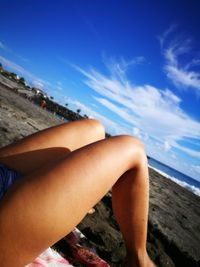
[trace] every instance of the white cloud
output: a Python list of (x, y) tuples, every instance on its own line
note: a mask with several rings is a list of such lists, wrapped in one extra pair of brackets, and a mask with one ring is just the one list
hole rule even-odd
[(76, 67), (86, 78), (85, 83), (87, 85), (99, 95), (94, 97), (96, 101), (110, 110), (127, 122), (132, 129), (139, 129), (139, 132), (135, 133), (143, 137), (143, 141), (149, 142), (149, 138), (152, 138), (158, 142), (161, 150), (167, 151), (171, 149), (171, 147), (175, 147), (196, 158), (199, 158), (199, 152), (181, 146), (176, 143), (180, 140), (193, 138), (199, 140), (200, 138), (200, 123), (185, 113), (180, 107), (181, 99), (170, 90), (166, 89), (163, 90), (150, 85), (136, 86), (131, 84), (127, 79), (123, 79), (119, 76), (113, 75), (112, 70), (110, 76), (106, 76), (94, 69), (87, 71), (80, 68)]
[(172, 32), (176, 29), (178, 25), (173, 24), (171, 25), (170, 26), (167, 30), (166, 28), (165, 32), (160, 36), (158, 36), (158, 38), (160, 42), (162, 49), (164, 45), (164, 44)]
[(43, 81), (39, 79), (33, 79), (35, 80), (31, 80), (33, 81), (31, 82), (33, 87), (40, 88), (40, 89), (44, 89), (45, 85)]
[(176, 27), (172, 26), (159, 38), (160, 42), (162, 51), (166, 61), (164, 68), (164, 70), (168, 78), (172, 81), (175, 86), (182, 88), (191, 88), (195, 90), (199, 93), (200, 91), (200, 72), (193, 68), (200, 65), (200, 58), (194, 58), (190, 61), (186, 63), (182, 63), (186, 56), (191, 53), (192, 47), (192, 40), (187, 38), (173, 37), (174, 32)]
[(10, 50), (5, 44), (0, 41), (0, 49), (2, 49), (6, 51), (10, 51)]
[(175, 145), (173, 146), (183, 151), (192, 157), (194, 157), (200, 159), (200, 151), (196, 151), (182, 146), (176, 143), (172, 144)]
[(11, 69), (16, 71), (22, 74), (28, 74), (30, 75), (24, 68), (11, 61), (7, 59), (2, 56), (0, 56), (0, 60), (4, 66), (11, 68)]
[(0, 40), (0, 49), (4, 50), (4, 51), (8, 52), (17, 57), (21, 60), (25, 62), (28, 62), (29, 60), (20, 55), (17, 54), (13, 51), (6, 45), (2, 42)]
[(20, 55), (16, 55), (20, 60), (25, 62), (29, 62), (30, 61), (26, 58)]
[(62, 92), (63, 91), (62, 82), (60, 81), (56, 81), (56, 86), (55, 87), (57, 90)]
[(200, 175), (200, 166), (198, 165), (192, 165), (193, 170)]
[(123, 57), (118, 58), (120, 59), (113, 58), (115, 57), (111, 57), (107, 58), (104, 53), (103, 56), (103, 61), (106, 66), (111, 73), (113, 77), (122, 81), (124, 81), (127, 79), (126, 74), (127, 71), (131, 66), (143, 64), (145, 62), (145, 58), (143, 56), (139, 56), (135, 57), (130, 60), (127, 60)]
[(61, 81), (57, 81), (56, 83), (58, 86), (62, 86), (62, 82)]
[(128, 131), (128, 130), (111, 120), (95, 111), (91, 108), (79, 101), (68, 97), (63, 97), (63, 103), (66, 102), (70, 105), (68, 106), (73, 106), (75, 110), (76, 109), (81, 109), (81, 114), (85, 114), (90, 118), (98, 119), (98, 120), (102, 122), (106, 129), (110, 134), (121, 134)]
[(25, 79), (29, 79), (32, 83), (33, 86), (37, 87), (42, 89), (43, 88), (50, 85), (49, 84), (49, 83), (37, 77), (33, 74), (28, 71), (19, 65), (7, 59), (2, 56), (0, 56), (0, 62), (5, 66), (17, 72), (17, 74), (23, 75)]
[(200, 182), (200, 166), (198, 165), (190, 165), (188, 164), (185, 169), (186, 169), (186, 173), (188, 173), (188, 175), (194, 178)]
[(164, 144), (164, 151), (167, 151), (171, 149), (171, 146), (168, 141), (165, 141)]
[(127, 122), (132, 124), (133, 120), (133, 115), (129, 114), (129, 109), (125, 108), (125, 107), (123, 108), (119, 106), (104, 98), (97, 97), (93, 97), (96, 101), (105, 106), (112, 111), (117, 114)]
[(136, 127), (134, 127), (133, 130), (133, 135), (139, 137), (140, 137), (140, 129)]
[(173, 152), (171, 155), (172, 159), (176, 160), (177, 158), (175, 154)]

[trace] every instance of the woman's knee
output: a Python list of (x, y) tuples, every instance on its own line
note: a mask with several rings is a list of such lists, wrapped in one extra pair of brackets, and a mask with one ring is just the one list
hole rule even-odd
[(127, 146), (131, 148), (143, 150), (144, 152), (144, 146), (142, 142), (140, 141), (141, 140), (133, 136), (129, 135), (120, 135), (115, 137), (118, 139), (118, 142), (122, 143)]
[(101, 122), (95, 119), (85, 119), (84, 122), (90, 127), (90, 131), (97, 139), (98, 140), (104, 139), (105, 137), (105, 129)]
[(122, 148), (124, 152), (127, 156), (131, 163), (135, 164), (142, 164), (140, 163), (146, 164), (147, 162), (147, 158), (144, 147), (143, 143), (138, 139), (130, 135), (119, 135), (121, 136), (117, 136), (116, 139), (118, 143)]

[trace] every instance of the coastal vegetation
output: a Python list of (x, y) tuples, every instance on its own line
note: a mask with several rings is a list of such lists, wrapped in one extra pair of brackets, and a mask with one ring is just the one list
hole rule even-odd
[[(65, 105), (60, 104), (55, 101), (53, 96), (48, 96), (45, 92), (45, 91), (38, 88), (29, 86), (24, 77), (21, 77), (16, 74), (5, 69), (1, 63), (0, 64), (0, 74), (11, 81), (14, 82), (20, 86), (15, 86), (14, 91), (20, 95), (26, 98), (33, 103), (45, 109), (61, 119), (68, 121), (72, 121), (89, 118), (88, 114), (81, 115), (81, 110), (79, 107), (76, 111), (76, 112), (68, 108), (68, 103), (65, 103)], [(106, 136), (108, 137), (111, 135), (107, 133), (106, 132)]]
[[(42, 90), (40, 88), (30, 87), (26, 82), (24, 78), (25, 77), (19, 77), (16, 73), (8, 71), (9, 70), (4, 69), (4, 68), (1, 62), (0, 65), (0, 73), (6, 78), (12, 81), (17, 83), (22, 86), (24, 87), (22, 88), (28, 92), (23, 91), (23, 93), (20, 92), (21, 86), (19, 89), (18, 87), (14, 88), (16, 93), (20, 94), (31, 101), (40, 106), (42, 101), (46, 101), (45, 108), (45, 109), (57, 115), (64, 120), (75, 121), (73, 120), (82, 119), (89, 116), (85, 115), (84, 116), (84, 117), (80, 115), (81, 111), (81, 109), (77, 109), (76, 113), (66, 107), (69, 105), (67, 104), (64, 106), (54, 101), (54, 97), (50, 96), (50, 97)], [(29, 92), (28, 91), (32, 91), (32, 95), (31, 97)]]

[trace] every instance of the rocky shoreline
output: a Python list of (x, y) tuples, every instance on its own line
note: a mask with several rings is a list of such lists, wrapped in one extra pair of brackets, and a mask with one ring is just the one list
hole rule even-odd
[[(195, 267), (200, 266), (200, 198), (154, 171), (150, 168), (150, 200), (148, 234), (148, 238), (147, 247), (150, 255), (157, 265), (161, 267), (185, 266), (190, 267)], [(62, 123), (63, 121), (51, 113), (30, 102), (30, 100), (24, 98), (15, 93), (12, 89), (0, 83), (0, 147), (6, 145), (22, 138), (25, 136), (48, 127)], [(110, 263), (112, 267), (121, 266), (125, 253), (124, 244), (113, 214), (112, 214), (110, 193), (97, 204), (95, 213), (91, 215), (87, 215), (78, 227), (88, 238), (90, 242), (96, 249), (99, 255)], [(65, 249), (62, 240), (55, 245), (65, 253)]]

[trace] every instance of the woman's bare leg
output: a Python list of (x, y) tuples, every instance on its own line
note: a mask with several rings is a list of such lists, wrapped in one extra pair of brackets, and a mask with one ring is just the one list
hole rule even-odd
[(145, 155), (144, 157), (140, 158), (140, 163), (130, 170), (124, 173), (121, 177), (116, 183), (113, 187), (112, 192), (112, 201), (113, 211), (119, 224), (125, 242), (127, 254), (126, 259), (124, 266), (128, 267), (139, 266), (155, 266), (151, 261), (148, 256), (146, 251), (147, 231), (148, 214), (149, 192), (149, 183), (148, 170), (147, 159)]
[[(90, 208), (95, 205), (118, 180), (117, 184), (114, 188), (114, 208), (126, 242), (129, 256), (132, 251), (133, 259), (145, 259), (146, 266), (150, 266), (150, 261), (147, 256), (145, 247), (146, 241), (146, 233), (148, 202), (148, 177), (146, 169), (146, 157), (142, 147), (138, 141), (131, 137), (127, 136), (120, 136), (101, 141), (88, 145), (69, 154), (53, 166), (48, 166), (41, 169), (13, 186), (5, 196), (0, 205), (0, 266), (4, 267), (15, 266), (23, 266), (32, 260), (46, 248), (51, 245), (71, 231), (82, 219)], [(126, 197), (124, 191), (126, 192), (133, 204), (129, 205)], [(117, 194), (123, 203), (115, 203)], [(128, 214), (128, 208), (131, 208), (129, 215)], [(136, 266), (145, 266), (138, 263)], [(127, 208), (127, 213), (122, 212)], [(123, 213), (127, 220), (123, 219)], [(119, 182), (123, 180), (127, 182)]]
[(15, 143), (2, 148), (0, 148), (0, 162), (5, 164), (10, 167), (19, 171), (24, 175), (26, 175), (49, 163), (50, 164), (56, 160), (70, 152), (88, 144), (105, 138), (105, 132), (104, 127), (96, 120), (90, 119), (86, 119), (73, 122), (61, 124), (61, 125), (52, 127), (41, 131), (26, 137), (23, 139)]

